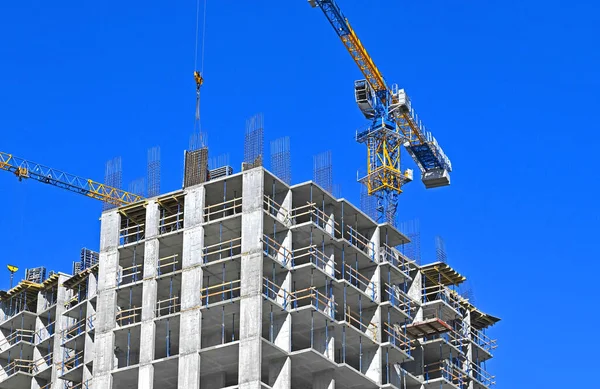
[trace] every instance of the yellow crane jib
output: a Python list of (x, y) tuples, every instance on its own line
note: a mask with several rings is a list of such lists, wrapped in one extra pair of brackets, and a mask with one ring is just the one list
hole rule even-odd
[(38, 181), (65, 189), (118, 206), (122, 206), (144, 200), (141, 196), (88, 179), (83, 178), (55, 169), (17, 157), (11, 154), (0, 152), (0, 170), (11, 172), (21, 179), (26, 178), (30, 178)]

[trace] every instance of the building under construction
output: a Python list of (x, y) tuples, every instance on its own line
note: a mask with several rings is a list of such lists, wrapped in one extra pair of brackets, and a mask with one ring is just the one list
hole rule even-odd
[(291, 186), (260, 166), (102, 212), (99, 262), (79, 271), (77, 275), (53, 274), (40, 284), (25, 280), (1, 295), (0, 389), (84, 389), (295, 388), (437, 388), (490, 389), (495, 380), (485, 367), (496, 344), (485, 331), (499, 319), (480, 311), (455, 290), (466, 279), (444, 261), (421, 265), (401, 253), (409, 239), (389, 223), (378, 224), (345, 199), (337, 199), (313, 181)]

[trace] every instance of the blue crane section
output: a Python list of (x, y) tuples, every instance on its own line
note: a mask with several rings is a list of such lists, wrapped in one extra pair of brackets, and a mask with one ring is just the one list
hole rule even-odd
[(88, 179), (71, 174), (17, 157), (11, 154), (0, 152), (0, 169), (15, 174), (20, 180), (25, 179), (32, 179), (77, 193), (118, 206), (127, 205), (142, 200), (141, 196)]
[(435, 138), (425, 127), (414, 110), (408, 97), (403, 89), (398, 89), (396, 85), (390, 87), (369, 55), (339, 7), (334, 0), (308, 0), (310, 5), (321, 9), (366, 79), (355, 81), (355, 99), (364, 116), (373, 122), (368, 129), (357, 134), (357, 141), (366, 144), (368, 149), (367, 174), (361, 181), (367, 185), (370, 193), (397, 203), (397, 196), (390, 196), (392, 191), (396, 195), (401, 193), (401, 185), (412, 180), (412, 171), (408, 170), (402, 174), (400, 170), (400, 146), (404, 147), (421, 171), (421, 179), (427, 188), (449, 185), (452, 165)]

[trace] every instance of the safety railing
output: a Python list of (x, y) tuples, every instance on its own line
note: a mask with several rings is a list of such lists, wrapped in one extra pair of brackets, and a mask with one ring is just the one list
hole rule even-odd
[(238, 197), (230, 200), (225, 201), (220, 203), (207, 206), (204, 209), (204, 221), (207, 222), (214, 221), (226, 217), (242, 213), (242, 197)]
[(217, 285), (201, 288), (201, 301), (202, 305), (206, 306), (213, 303), (216, 303), (228, 300), (232, 300), (235, 298), (240, 297), (241, 284), (241, 280), (235, 280), (231, 281), (228, 281)]
[(265, 255), (275, 260), (280, 262), (284, 265), (286, 265), (293, 262), (293, 255), (291, 251), (290, 251), (281, 244), (272, 238), (264, 234), (262, 239), (263, 245), (263, 250)]
[(461, 353), (465, 353), (466, 350), (464, 348), (468, 341), (468, 335), (464, 334), (464, 330), (458, 327), (460, 326), (455, 322), (451, 324), (452, 329), (441, 333), (429, 335), (424, 337), (424, 341), (429, 341), (439, 339), (443, 340), (449, 344), (457, 348)]
[(175, 313), (180, 312), (181, 308), (180, 296), (174, 296), (169, 298), (158, 301), (156, 305), (156, 317), (166, 316)]
[(72, 355), (69, 355), (69, 352), (65, 352), (65, 356), (62, 362), (62, 373), (64, 374), (69, 371), (82, 365), (84, 358), (84, 351), (82, 350), (77, 352)]
[(416, 264), (401, 253), (394, 249), (384, 243), (380, 245), (381, 261), (386, 261), (394, 266), (402, 273), (405, 277), (410, 278), (410, 272), (416, 268)]
[[(40, 387), (40, 389), (51, 389), (52, 383), (51, 381), (50, 383), (48, 383)], [(67, 388), (70, 388), (66, 386), (64, 386)]]
[(37, 344), (51, 337), (55, 332), (55, 321), (49, 323), (35, 332), (34, 340), (36, 344)]
[(264, 210), (270, 215), (276, 218), (286, 224), (290, 222), (290, 214), (288, 210), (269, 196), (264, 194), (263, 200)]
[[(91, 389), (93, 385), (91, 380), (87, 380), (87, 381), (79, 383), (72, 382), (68, 383), (65, 383), (65, 385), (64, 389)], [(50, 388), (50, 386), (47, 387)], [(41, 388), (39, 389), (44, 389), (42, 388)]]
[(480, 347), (489, 352), (493, 351), (497, 346), (497, 340), (491, 338), (486, 335), (480, 330), (474, 329), (476, 328), (471, 327), (470, 330), (471, 337), (471, 341), (476, 344)]
[(441, 284), (437, 284), (433, 285), (425, 286), (422, 289), (422, 302), (426, 303), (440, 300), (446, 303), (453, 309), (458, 312), (460, 312), (460, 302), (458, 298), (456, 293), (452, 292), (449, 288)]
[(95, 324), (96, 314), (91, 314), (93, 315), (88, 316), (87, 321), (89, 330), (91, 331), (92, 330), (95, 328)]
[(374, 243), (351, 226), (348, 225), (344, 234), (344, 239), (352, 245), (358, 249), (366, 254), (371, 260), (371, 261), (375, 261), (375, 247)]
[(30, 330), (21, 329), (17, 329), (11, 333), (4, 339), (0, 343), (0, 349), (4, 349), (17, 343), (22, 341), (27, 342), (33, 343), (34, 339), (34, 331)]
[(313, 203), (307, 202), (307, 204), (302, 206), (297, 207), (291, 210), (291, 216), (292, 224), (299, 224), (310, 221), (318, 227), (333, 237), (341, 237), (340, 225), (328, 215), (320, 209)]
[(378, 341), (377, 330), (377, 324), (370, 322), (365, 323), (361, 313), (356, 313), (352, 312), (350, 306), (346, 305), (344, 312), (344, 321), (367, 335), (375, 341)]
[(237, 237), (229, 240), (217, 243), (207, 246), (203, 247), (203, 260), (204, 264), (224, 259), (228, 259), (241, 254), (241, 237)]
[(83, 318), (66, 328), (62, 333), (62, 343), (64, 344), (69, 340), (85, 332), (86, 328), (87, 318)]
[(478, 381), (486, 387), (490, 387), (496, 384), (495, 380), (495, 376), (492, 375), (476, 364), (477, 363), (469, 362), (469, 372), (472, 378)]
[(183, 229), (184, 225), (184, 214), (182, 210), (173, 214), (166, 216), (165, 214), (166, 210), (162, 209), (162, 214), (159, 220), (159, 225), (158, 230), (159, 234), (164, 234), (177, 231)]
[(116, 315), (116, 321), (120, 327), (124, 326), (137, 323), (141, 321), (142, 307), (134, 307), (127, 309), (118, 311)]
[(10, 377), (19, 372), (23, 372), (31, 375), (32, 369), (32, 360), (20, 359), (15, 359), (4, 367), (1, 371), (0, 376), (0, 381), (3, 374), (5, 379), (6, 378)]
[(337, 308), (337, 304), (332, 297), (328, 297), (327, 295), (320, 292), (314, 287), (310, 287), (298, 291), (290, 292), (290, 305), (293, 310), (305, 306), (311, 306), (318, 311), (319, 311), (332, 318), (335, 318), (335, 313)]
[(53, 365), (53, 353), (49, 353), (34, 361), (32, 361), (31, 366), (31, 370), (33, 374), (36, 374), (41, 371)]
[(375, 283), (353, 268), (349, 265), (345, 263), (344, 274), (344, 279), (367, 295), (374, 301), (377, 299), (376, 287)]
[(442, 360), (442, 361), (431, 363), (424, 366), (424, 377), (426, 383), (432, 380), (441, 378), (453, 384), (461, 389), (465, 389), (467, 387), (468, 377), (462, 370), (452, 364), (447, 360)]
[(119, 230), (119, 244), (122, 245), (137, 242), (145, 238), (145, 225), (144, 223), (129, 225), (129, 220), (126, 221), (126, 226)]
[(78, 290), (70, 299), (68, 299), (64, 304), (64, 306), (67, 310), (77, 305), (83, 301), (86, 300), (87, 296), (87, 288), (86, 288)]
[(316, 245), (310, 245), (305, 247), (294, 250), (292, 254), (292, 267), (296, 266), (301, 262), (303, 258), (307, 258), (308, 261), (318, 268), (322, 270), (333, 277), (340, 273), (335, 267), (335, 262), (331, 259), (326, 256), (323, 252), (318, 249)]
[(414, 341), (409, 338), (406, 333), (406, 327), (399, 324), (391, 324), (384, 321), (383, 328), (384, 341), (386, 340), (394, 346), (407, 354), (407, 355), (411, 355), (412, 350), (414, 347)]
[(172, 255), (166, 256), (158, 259), (157, 264), (157, 272), (158, 276), (166, 274), (172, 273), (180, 269), (181, 269), (181, 264), (179, 260), (179, 254), (174, 254)]
[(272, 281), (265, 277), (263, 277), (263, 295), (269, 299), (283, 306), (284, 310), (288, 307), (290, 295), (286, 290)]
[(122, 286), (120, 285), (125, 285), (139, 281), (143, 279), (143, 263), (141, 264), (135, 264), (131, 266), (124, 268), (120, 269), (117, 276), (117, 285)]
[(390, 285), (384, 282), (384, 293), (385, 297), (392, 305), (400, 310), (410, 317), (413, 317), (417, 309), (416, 305), (416, 301), (411, 298), (397, 285)]

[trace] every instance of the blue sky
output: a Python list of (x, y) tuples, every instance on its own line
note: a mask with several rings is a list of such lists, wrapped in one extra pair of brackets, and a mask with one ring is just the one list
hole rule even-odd
[[(426, 191), (418, 180), (406, 186), (400, 201), (399, 220), (420, 219), (424, 261), (434, 260), (434, 236), (445, 238), (450, 263), (469, 278), (480, 308), (503, 319), (490, 333), (500, 345), (487, 369), (497, 376), (498, 388), (564, 388), (554, 371), (569, 373), (568, 386), (581, 386), (595, 367), (597, 345), (593, 333), (568, 338), (599, 318), (596, 291), (599, 255), (595, 245), (600, 221), (595, 172), (600, 137), (596, 113), (600, 98), (599, 8), (591, 1), (505, 1), (501, 2), (363, 1), (339, 0), (340, 5), (387, 80), (406, 89), (425, 124), (432, 130), (453, 163), (452, 186)], [(194, 80), (195, 1), (53, 2), (25, 0), (0, 4), (0, 150), (81, 175), (102, 180), (106, 160), (122, 155), (125, 183), (145, 175), (146, 148), (162, 146), (162, 191), (176, 190), (181, 187), (184, 149), (193, 130), (195, 95)], [(312, 155), (332, 150), (334, 183), (341, 185), (342, 195), (358, 203), (359, 191), (355, 172), (365, 166), (365, 149), (353, 140), (355, 130), (367, 125), (354, 103), (353, 81), (362, 76), (320, 11), (301, 0), (280, 2), (208, 1), (202, 116), (212, 156), (228, 153), (237, 172), (242, 157), (245, 120), (259, 111), (265, 116), (265, 143), (284, 135), (291, 137), (293, 183), (312, 179)], [(2, 172), (0, 186), (3, 205), (0, 245), (3, 261), (22, 267), (41, 265), (68, 272), (81, 247), (98, 248), (100, 202), (35, 182), (21, 182)], [(0, 287), (8, 287), (8, 272), (0, 280)]]

